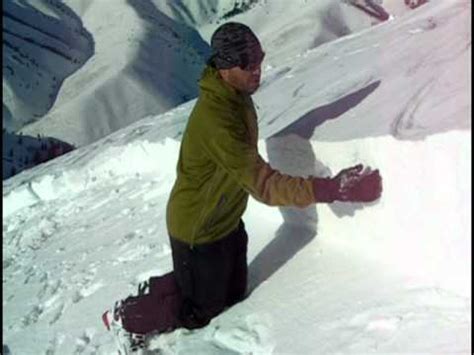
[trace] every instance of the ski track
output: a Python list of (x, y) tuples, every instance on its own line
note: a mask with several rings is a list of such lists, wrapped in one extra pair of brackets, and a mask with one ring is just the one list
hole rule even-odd
[(425, 127), (416, 127), (416, 114), (419, 107), (424, 101), (424, 99), (432, 90), (436, 82), (436, 78), (432, 78), (419, 89), (409, 100), (405, 107), (393, 121), (390, 131), (393, 136), (399, 139), (407, 139), (417, 135), (429, 133)]

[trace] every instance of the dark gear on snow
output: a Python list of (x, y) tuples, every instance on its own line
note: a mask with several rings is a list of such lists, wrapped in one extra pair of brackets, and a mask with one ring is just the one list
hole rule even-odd
[(246, 297), (247, 283), (247, 250), (248, 238), (243, 222), (240, 221), (238, 228), (228, 235), (216, 242), (192, 246), (171, 237), (171, 242), (175, 277), (182, 295), (183, 303), (179, 316), (180, 320), (184, 327), (190, 329), (202, 327), (208, 324), (211, 319), (227, 308), (241, 301)]
[(180, 326), (180, 324), (176, 316), (179, 312), (181, 305), (181, 295), (176, 283), (174, 274), (171, 272), (163, 276), (150, 278), (148, 282), (148, 286), (146, 290), (139, 288), (138, 296), (130, 296), (123, 301), (119, 311), (123, 323), (123, 327), (129, 332), (136, 334), (145, 334), (156, 331), (162, 333)]
[(258, 39), (248, 26), (240, 23), (230, 22), (221, 26), (216, 30), (211, 39), (211, 55), (208, 64), (218, 69), (229, 69), (237, 66), (244, 70), (261, 63), (265, 55)]
[(210, 320), (225, 309), (244, 299), (246, 295), (247, 279), (247, 261), (246, 257), (248, 238), (242, 220), (237, 229), (217, 242), (202, 245), (190, 246), (171, 237), (171, 243), (174, 271), (159, 277), (153, 277), (145, 284), (139, 284), (138, 295), (129, 297), (123, 301), (120, 311), (120, 316), (123, 322), (123, 327), (129, 332), (137, 334), (146, 334), (152, 332), (165, 333), (180, 327), (191, 329), (202, 327), (208, 324)]

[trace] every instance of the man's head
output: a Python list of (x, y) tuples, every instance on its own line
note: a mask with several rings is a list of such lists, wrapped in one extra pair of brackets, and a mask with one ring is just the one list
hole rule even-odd
[(212, 54), (209, 63), (218, 69), (222, 79), (239, 91), (251, 95), (257, 90), (260, 84), (261, 68), (261, 64), (265, 55), (258, 39), (248, 26), (239, 23), (231, 22), (219, 27), (214, 33), (211, 39), (211, 44)]

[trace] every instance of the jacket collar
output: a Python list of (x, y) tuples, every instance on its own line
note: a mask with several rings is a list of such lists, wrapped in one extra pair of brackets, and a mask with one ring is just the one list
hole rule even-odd
[(231, 86), (224, 81), (220, 76), (218, 70), (210, 66), (206, 66), (204, 70), (201, 78), (199, 84), (201, 91), (215, 97), (233, 102), (240, 104), (244, 103), (248, 100), (245, 95), (239, 92)]

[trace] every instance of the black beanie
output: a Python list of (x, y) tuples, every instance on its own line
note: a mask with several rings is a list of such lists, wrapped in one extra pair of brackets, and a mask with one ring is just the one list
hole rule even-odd
[(243, 24), (234, 22), (230, 22), (220, 26), (213, 34), (211, 40), (211, 56), (208, 63), (218, 69), (227, 69), (238, 66), (244, 69), (250, 65), (258, 64), (262, 61), (264, 54), (259, 40), (249, 27)]

